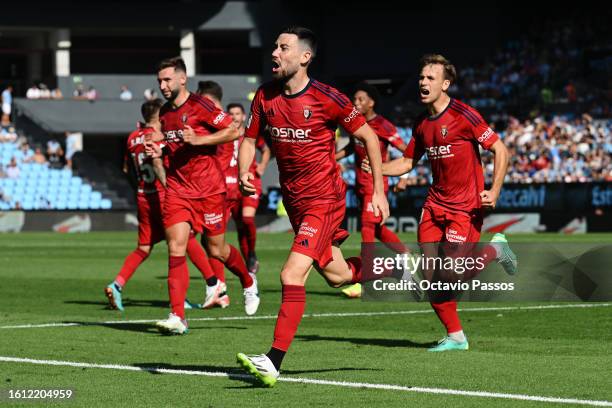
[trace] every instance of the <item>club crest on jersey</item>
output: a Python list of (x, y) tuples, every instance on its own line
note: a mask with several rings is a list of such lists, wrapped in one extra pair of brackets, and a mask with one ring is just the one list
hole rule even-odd
[(182, 123), (185, 124), (187, 123), (187, 120), (188, 118), (186, 113), (184, 113), (181, 118)]
[(309, 107), (305, 107), (303, 111), (304, 117), (307, 121), (312, 115), (312, 111)]
[(443, 125), (441, 128), (441, 134), (444, 139), (447, 136), (448, 132), (447, 126)]

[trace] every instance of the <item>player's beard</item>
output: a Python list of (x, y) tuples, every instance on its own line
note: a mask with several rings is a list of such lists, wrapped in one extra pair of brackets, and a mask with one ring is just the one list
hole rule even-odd
[(288, 82), (299, 70), (298, 66), (292, 70), (289, 66), (288, 68), (279, 70), (279, 72), (273, 74), (274, 79), (282, 83)]
[(173, 102), (179, 94), (180, 92), (180, 88), (176, 88), (171, 90), (171, 93), (169, 97), (165, 97), (165, 94), (164, 96), (168, 102)]

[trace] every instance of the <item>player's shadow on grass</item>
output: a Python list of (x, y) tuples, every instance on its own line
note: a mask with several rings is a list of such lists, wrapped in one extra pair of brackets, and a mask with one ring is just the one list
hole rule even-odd
[[(164, 335), (159, 332), (153, 323), (122, 323), (86, 322), (66, 321), (63, 323), (75, 323), (82, 326), (95, 326), (109, 328), (122, 331), (128, 331), (153, 334), (165, 337), (174, 337), (171, 335)], [(189, 331), (204, 330), (247, 330), (248, 328), (244, 326), (221, 326), (209, 327), (207, 326), (197, 327), (190, 326)]]
[[(165, 308), (169, 307), (169, 300), (142, 300), (126, 298), (122, 300), (125, 307), (144, 307)], [(77, 301), (65, 301), (64, 304), (94, 305), (99, 305), (104, 307), (102, 308), (108, 309), (108, 301), (94, 301), (81, 300)]]
[(294, 338), (304, 341), (324, 341), (347, 342), (354, 344), (361, 345), (389, 347), (421, 348), (429, 348), (436, 345), (436, 342), (419, 343), (406, 339), (393, 339), (371, 338), (336, 337), (315, 335), (299, 335)]
[[(260, 387), (253, 377), (235, 366), (192, 365), (174, 365), (166, 363), (136, 363), (132, 366), (139, 367), (152, 375), (166, 374), (165, 370), (175, 370), (197, 372), (206, 372), (212, 377), (216, 372), (221, 379), (226, 375), (228, 379), (245, 383), (247, 385), (236, 387), (224, 387), (227, 389), (240, 389)], [(341, 368), (306, 370), (282, 370), (282, 374), (293, 375), (297, 375), (311, 373), (318, 373), (348, 371), (382, 371), (381, 369), (346, 367)]]
[[(190, 280), (195, 280), (204, 281), (203, 277), (200, 275), (196, 276), (194, 275), (189, 277)], [(156, 276), (155, 278), (159, 280), (167, 280), (168, 278), (168, 276), (166, 275), (162, 276)]]
[[(307, 293), (308, 296), (313, 295), (327, 296), (339, 298), (340, 300), (341, 296), (340, 293), (336, 290), (331, 289), (328, 291), (314, 291), (308, 290)], [(265, 289), (265, 293), (282, 293), (282, 289)]]

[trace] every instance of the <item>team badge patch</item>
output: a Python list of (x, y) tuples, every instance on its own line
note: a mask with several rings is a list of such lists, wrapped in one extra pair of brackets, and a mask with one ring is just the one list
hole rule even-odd
[(305, 107), (303, 111), (304, 117), (307, 121), (312, 115), (312, 111), (307, 107)]
[(447, 136), (448, 132), (447, 126), (442, 126), (441, 129), (441, 134), (444, 139)]

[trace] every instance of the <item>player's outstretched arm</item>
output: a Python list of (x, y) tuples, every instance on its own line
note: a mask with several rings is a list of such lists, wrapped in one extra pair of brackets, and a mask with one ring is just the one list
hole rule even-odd
[[(414, 160), (412, 158), (402, 157), (382, 164), (382, 170), (383, 176), (400, 176), (407, 173), (413, 169), (413, 164)], [(371, 165), (368, 159), (364, 159), (361, 166), (362, 169), (367, 172), (372, 173)]]
[(255, 176), (251, 173), (249, 171), (250, 166), (255, 156), (256, 147), (255, 144), (255, 139), (249, 137), (245, 137), (242, 142), (239, 149), (238, 158), (239, 172), (240, 176), (239, 185), (242, 194), (247, 196), (256, 193), (256, 189), (252, 182)]
[(196, 146), (208, 146), (221, 144), (233, 141), (240, 136), (240, 131), (233, 125), (208, 135), (203, 136), (197, 135), (193, 129), (186, 124), (183, 130), (183, 142)]
[(374, 191), (372, 198), (372, 203), (375, 217), (381, 215), (382, 218), (381, 223), (382, 225), (389, 216), (389, 208), (384, 189), (384, 184), (382, 170), (382, 159), (378, 141), (378, 137), (368, 124), (366, 123), (354, 132), (353, 136), (359, 140), (365, 145), (371, 169)]
[(488, 190), (485, 190), (480, 193), (482, 207), (494, 209), (502, 187), (507, 171), (509, 159), (509, 154), (507, 149), (501, 140), (498, 140), (488, 149), (494, 153), (494, 170), (492, 187)]

